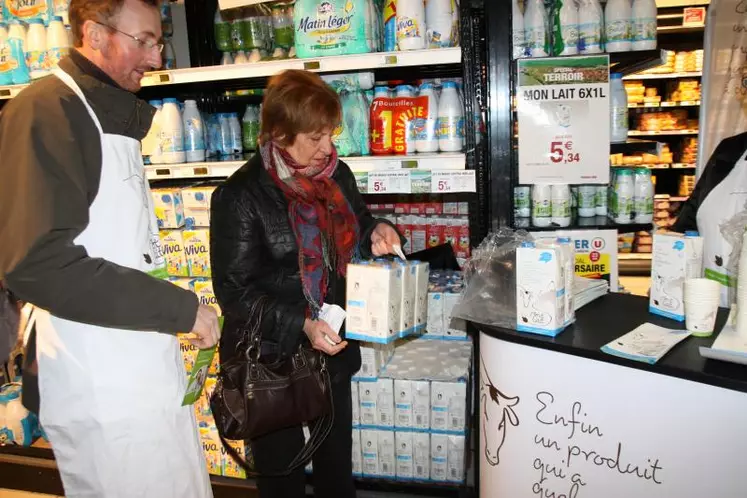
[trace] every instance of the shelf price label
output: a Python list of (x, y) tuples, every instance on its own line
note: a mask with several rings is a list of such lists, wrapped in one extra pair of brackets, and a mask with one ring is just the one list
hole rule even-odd
[(610, 126), (610, 111), (609, 56), (605, 55), (518, 60), (518, 79), (516, 95), (518, 123), (519, 179), (520, 184), (551, 183), (581, 184), (588, 183), (605, 183), (609, 182)]
[(368, 194), (398, 194), (411, 193), (411, 179), (409, 171), (376, 171), (368, 173)]
[(476, 192), (475, 176), (474, 171), (468, 170), (463, 171), (432, 171), (432, 179), (431, 192), (440, 194), (445, 193), (470, 192)]

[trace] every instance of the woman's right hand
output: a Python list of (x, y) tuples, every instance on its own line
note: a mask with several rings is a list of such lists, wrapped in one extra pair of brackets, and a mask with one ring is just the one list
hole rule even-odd
[(347, 345), (347, 341), (343, 341), (324, 320), (313, 320), (306, 318), (304, 325), (303, 330), (311, 343), (312, 347), (317, 350), (333, 356), (341, 352)]

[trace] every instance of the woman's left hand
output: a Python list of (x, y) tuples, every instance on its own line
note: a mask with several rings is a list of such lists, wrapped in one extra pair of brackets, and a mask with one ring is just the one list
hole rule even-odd
[(401, 240), (399, 235), (395, 229), (390, 225), (386, 223), (379, 223), (372, 232), (371, 239), (372, 244), (371, 249), (373, 256), (378, 257), (390, 254), (396, 254), (393, 245), (401, 245)]

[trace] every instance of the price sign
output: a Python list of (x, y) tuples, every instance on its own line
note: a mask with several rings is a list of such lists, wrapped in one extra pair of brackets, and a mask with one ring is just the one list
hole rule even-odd
[(388, 194), (411, 193), (411, 180), (409, 171), (375, 171), (368, 174), (368, 194)]
[(529, 59), (518, 61), (517, 111), (519, 128), (519, 182), (523, 184), (550, 183), (583, 184), (588, 183), (608, 183), (609, 179), (610, 127), (609, 88), (609, 57), (605, 55), (557, 58)]
[(432, 171), (432, 177), (431, 192), (440, 194), (445, 193), (472, 192), (476, 192), (475, 177), (474, 171), (466, 171)]

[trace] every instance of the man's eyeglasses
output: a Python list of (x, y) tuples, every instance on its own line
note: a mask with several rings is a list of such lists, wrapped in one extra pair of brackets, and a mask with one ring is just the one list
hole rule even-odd
[(157, 50), (161, 54), (164, 48), (164, 44), (150, 40), (145, 40), (122, 31), (110, 25), (98, 22), (96, 23), (113, 31), (120, 34), (125, 36), (135, 41), (141, 49), (150, 51), (153, 50)]

